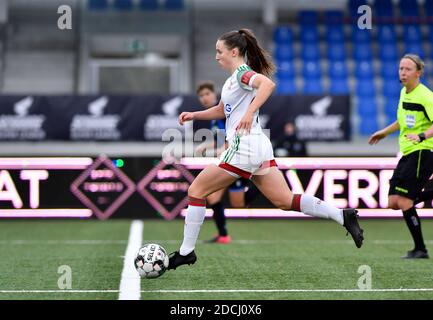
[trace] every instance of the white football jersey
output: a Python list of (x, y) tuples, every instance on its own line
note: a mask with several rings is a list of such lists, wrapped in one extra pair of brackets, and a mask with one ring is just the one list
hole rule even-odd
[[(226, 140), (231, 142), (236, 132), (236, 128), (243, 117), (246, 113), (252, 101), (255, 97), (257, 91), (251, 86), (257, 74), (248, 65), (244, 64), (239, 67), (236, 70), (226, 81), (222, 89), (221, 98), (224, 105), (224, 110), (226, 117)], [(250, 133), (252, 134), (261, 133), (262, 131), (259, 120), (259, 111), (256, 111), (253, 118), (253, 121)]]

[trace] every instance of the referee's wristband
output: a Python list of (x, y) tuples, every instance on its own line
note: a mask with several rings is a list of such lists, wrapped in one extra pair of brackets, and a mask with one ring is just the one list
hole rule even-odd
[(418, 134), (419, 139), (420, 137), (420, 142), (424, 141), (426, 138), (425, 133), (422, 133)]

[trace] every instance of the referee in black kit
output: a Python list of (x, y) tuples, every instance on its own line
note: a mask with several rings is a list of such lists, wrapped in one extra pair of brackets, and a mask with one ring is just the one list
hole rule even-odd
[(397, 113), (397, 120), (385, 128), (374, 133), (369, 139), (369, 144), (376, 144), (380, 140), (400, 129), (399, 141), (400, 149), (403, 155), (398, 164), (390, 181), (389, 200), (389, 207), (396, 210), (402, 210), (404, 218), (415, 243), (414, 249), (407, 252), (407, 255), (402, 257), (408, 259), (429, 258), (423, 239), (420, 219), (414, 205), (422, 199), (427, 199), (422, 191), (433, 172), (433, 92), (419, 81), (424, 69), (424, 63), (417, 55), (407, 54), (400, 60), (399, 73), (400, 82), (405, 86), (401, 90)]

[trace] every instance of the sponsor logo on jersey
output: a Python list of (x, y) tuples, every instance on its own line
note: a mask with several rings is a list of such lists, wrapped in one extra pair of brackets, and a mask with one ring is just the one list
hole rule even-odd
[(225, 104), (225, 110), (226, 114), (230, 114), (232, 110), (232, 106), (229, 104)]

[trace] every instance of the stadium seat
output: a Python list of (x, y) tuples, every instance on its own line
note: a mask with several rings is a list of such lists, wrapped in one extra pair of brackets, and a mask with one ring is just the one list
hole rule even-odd
[(273, 37), (274, 40), (277, 45), (283, 45), (288, 44), (286, 45), (292, 44), (293, 40), (293, 32), (291, 28), (286, 26), (282, 26), (275, 28), (274, 32)]
[(321, 81), (319, 77), (318, 79), (311, 79), (304, 81), (303, 93), (306, 94), (316, 94), (318, 95), (323, 94), (323, 86)]
[(403, 32), (404, 37), (404, 41), (407, 43), (418, 43), (422, 40), (420, 27), (419, 25), (411, 24), (406, 24), (403, 26), (404, 34)]
[(376, 92), (376, 90), (374, 84), (373, 79), (369, 79), (371, 80), (358, 80), (356, 86), (356, 95), (360, 97), (370, 97), (375, 96)]
[(281, 79), (294, 78), (295, 76), (295, 67), (293, 62), (291, 61), (282, 61), (276, 64), (278, 65), (277, 69), (277, 77)]
[(296, 89), (296, 85), (294, 79), (278, 79), (277, 77), (277, 94), (296, 94), (297, 90)]
[(164, 4), (164, 8), (168, 10), (180, 10), (184, 9), (184, 1), (182, 0), (165, 0)]
[(342, 11), (332, 10), (330, 10), (325, 12), (325, 22), (328, 26), (333, 25), (340, 26), (343, 24), (344, 20), (344, 16)]
[(88, 4), (88, 8), (91, 10), (104, 10), (108, 8), (108, 0), (89, 0)]
[(418, 43), (406, 43), (406, 49), (405, 53), (410, 53), (417, 54), (420, 58), (424, 59), (425, 57), (425, 55), (424, 50), (422, 46), (422, 42)]
[(353, 58), (357, 60), (368, 60), (372, 59), (372, 49), (370, 45), (371, 44), (354, 44), (352, 52), (353, 52)]
[(350, 93), (350, 91), (347, 79), (345, 78), (331, 78), (330, 81), (329, 93), (335, 95), (345, 95)]
[(294, 58), (294, 53), (293, 48), (291, 44), (287, 45), (277, 45), (275, 49), (274, 55), (276, 60), (282, 61), (291, 60)]
[(346, 51), (344, 43), (328, 43), (327, 50), (327, 55), (329, 60), (339, 60), (337, 61), (345, 60), (346, 58)]
[(396, 60), (394, 61), (383, 61), (381, 66), (380, 73), (383, 78), (390, 79), (394, 79), (398, 78), (398, 61)]
[(372, 62), (370, 60), (368, 61), (358, 61), (355, 65), (355, 76), (359, 79), (368, 79), (373, 80), (374, 76), (374, 71)]
[(373, 13), (377, 15), (379, 17), (392, 17), (393, 15), (393, 8), (392, 1), (390, 0), (375, 0), (374, 5)]
[(322, 73), (321, 72), (320, 62), (316, 61), (308, 61), (303, 64), (303, 77), (309, 79), (320, 78)]
[(347, 66), (345, 61), (330, 61), (329, 64), (329, 69), (328, 74), (330, 78), (337, 79), (335, 78), (341, 79), (341, 78), (345, 79), (348, 77), (348, 73)]
[(329, 43), (343, 43), (344, 41), (344, 31), (342, 26), (340, 25), (330, 25), (332, 26), (328, 26), (326, 33), (326, 39), (328, 42)]
[(400, 0), (399, 3), (400, 12), (403, 17), (418, 17), (419, 15), (418, 3), (417, 0)]
[(139, 8), (142, 10), (154, 10), (158, 9), (158, 0), (140, 0), (139, 4)]
[(397, 60), (400, 56), (396, 45), (395, 43), (384, 43), (384, 44), (379, 41), (379, 56), (382, 61), (393, 60), (393, 61)]
[(133, 8), (133, 4), (132, 0), (114, 0), (114, 4), (113, 5), (115, 9), (120, 10), (130, 10)]
[(310, 25), (306, 25), (308, 26), (303, 26), (301, 30), (301, 41), (305, 44), (309, 44), (313, 43), (316, 44), (319, 40), (319, 34), (316, 26)]
[(376, 101), (375, 97), (362, 97), (357, 99), (357, 110), (358, 116), (359, 114), (361, 118), (370, 117), (377, 117), (377, 110), (378, 110)]
[(369, 44), (371, 41), (371, 30), (369, 29), (359, 29), (357, 25), (356, 25), (352, 27), (352, 39), (354, 43), (359, 44)]
[(396, 97), (385, 97), (385, 104), (384, 111), (386, 116), (396, 118), (399, 100), (399, 97), (395, 98)]
[(396, 42), (396, 33), (394, 25), (391, 25), (386, 24), (382, 25), (378, 25), (378, 31), (377, 38), (379, 42), (379, 44), (386, 44), (391, 43), (395, 44)]
[(318, 15), (317, 11), (303, 10), (304, 11), (300, 11), (298, 15), (298, 20), (300, 24), (304, 26), (307, 25), (317, 25), (318, 21)]
[(302, 59), (309, 61), (314, 60), (312, 61), (316, 61), (320, 59), (320, 49), (318, 44), (316, 43), (307, 43), (302, 46), (302, 54), (301, 52)]
[(433, 15), (433, 0), (425, 0), (424, 4), (424, 8), (425, 12), (428, 17), (432, 17)]
[(383, 95), (387, 98), (397, 98), (400, 96), (400, 92), (402, 88), (402, 87), (398, 80), (396, 79), (392, 80), (394, 81), (384, 81), (382, 87), (382, 91)]
[(361, 118), (361, 120), (359, 128), (359, 133), (364, 136), (368, 136), (372, 134), (378, 130), (378, 125), (376, 117), (364, 117), (366, 118)]

